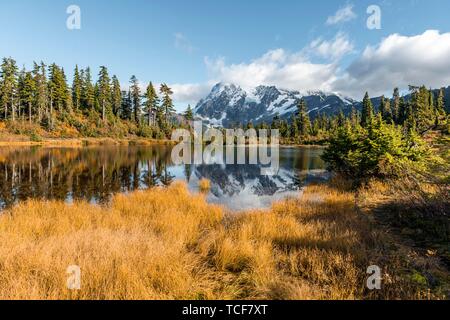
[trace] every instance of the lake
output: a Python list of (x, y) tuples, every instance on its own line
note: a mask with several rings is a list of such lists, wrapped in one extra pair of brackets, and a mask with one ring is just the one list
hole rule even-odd
[(268, 208), (272, 202), (290, 196), (298, 196), (300, 190), (309, 183), (323, 181), (330, 177), (325, 170), (325, 165), (320, 156), (323, 151), (319, 148), (280, 147), (279, 168), (278, 174), (274, 176), (261, 176), (261, 165), (224, 165), (220, 164), (204, 165), (175, 165), (171, 159), (172, 146), (108, 146), (77, 148), (23, 147), (18, 148), (8, 147), (0, 147), (0, 208), (6, 208), (16, 203), (30, 198), (43, 199), (56, 199), (70, 202), (74, 200), (84, 200), (94, 203), (107, 203), (113, 194), (122, 193), (159, 186), (166, 186), (177, 180), (185, 180), (192, 192), (197, 192), (200, 179), (205, 178), (211, 180), (211, 190), (207, 196), (208, 202), (224, 205), (233, 210)]

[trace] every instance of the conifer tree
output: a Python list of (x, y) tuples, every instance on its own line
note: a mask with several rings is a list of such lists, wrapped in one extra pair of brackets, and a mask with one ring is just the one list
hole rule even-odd
[(394, 121), (394, 122), (398, 124), (400, 121), (400, 96), (399, 89), (395, 87), (393, 95), (392, 113), (392, 117)]
[(122, 102), (121, 106), (120, 117), (125, 120), (131, 120), (133, 112), (133, 107), (132, 102), (131, 91), (129, 90), (127, 91), (122, 91)]
[(34, 65), (32, 73), (33, 75), (35, 86), (35, 101), (37, 112), (37, 119), (40, 124), (43, 118), (43, 114), (48, 112), (47, 108), (48, 106), (48, 94), (47, 85), (46, 70), (46, 66), (42, 61), (40, 65), (35, 62), (34, 61)]
[(441, 88), (439, 91), (437, 101), (436, 99), (435, 117), (436, 117), (435, 124), (438, 125), (440, 124), (440, 119), (445, 116), (445, 109), (444, 92), (444, 88)]
[(304, 136), (309, 134), (311, 129), (311, 124), (309, 116), (307, 110), (307, 106), (306, 101), (302, 98), (298, 106), (298, 111), (297, 124), (299, 132), (300, 135)]
[(70, 96), (64, 72), (64, 70), (53, 63), (49, 68), (49, 86), (50, 110), (48, 118), (49, 120), (49, 127), (51, 130), (54, 129), (54, 111), (57, 110), (58, 114), (62, 114), (66, 111), (70, 111), (70, 102), (69, 98)]
[(298, 140), (299, 136), (298, 118), (295, 114), (292, 118), (292, 122), (290, 130), (290, 135), (292, 139)]
[(100, 69), (98, 82), (97, 84), (98, 92), (97, 96), (99, 104), (100, 104), (102, 119), (103, 122), (106, 122), (106, 114), (110, 111), (111, 101), (111, 87), (110, 80), (107, 68), (105, 66), (101, 66)]
[(35, 93), (36, 87), (34, 79), (31, 72), (26, 72), (24, 77), (23, 80), (23, 84), (22, 89), (20, 93), (20, 98), (23, 105), (27, 107), (29, 124), (30, 123), (31, 125), (32, 119), (32, 109), (35, 97)]
[(163, 107), (165, 125), (167, 126), (169, 123), (170, 117), (173, 112), (175, 112), (175, 110), (171, 96), (173, 93), (170, 87), (169, 88), (166, 84), (162, 84), (160, 88), (160, 91), (162, 95), (162, 109)]
[(82, 95), (83, 109), (88, 112), (92, 110), (94, 106), (95, 100), (95, 89), (92, 83), (92, 80), (90, 68), (88, 66), (84, 72), (83, 86)]
[(184, 114), (184, 116), (186, 120), (190, 121), (194, 120), (194, 117), (192, 109), (190, 105), (189, 104)]
[(72, 99), (75, 110), (79, 111), (81, 106), (82, 92), (82, 79), (77, 64), (74, 71), (74, 75), (72, 87)]
[(133, 75), (130, 80), (131, 85), (130, 89), (131, 93), (132, 103), (133, 108), (134, 120), (137, 125), (140, 125), (141, 107), (141, 94), (138, 80), (137, 80), (136, 76)]
[(422, 134), (431, 128), (435, 121), (435, 119), (433, 116), (433, 109), (430, 105), (430, 93), (425, 86), (417, 87), (410, 86), (410, 90), (412, 91), (412, 97), (410, 103), (410, 112), (411, 114), (407, 117), (414, 117), (416, 125), (416, 128), (420, 134)]
[(354, 105), (352, 108), (350, 118), (351, 124), (353, 128), (357, 128), (355, 127), (360, 124), (358, 123), (360, 122), (358, 112)]
[(363, 104), (361, 121), (361, 125), (364, 127), (365, 127), (372, 121), (374, 113), (373, 110), (373, 106), (368, 94), (368, 92), (366, 92), (366, 93), (363, 100)]
[(115, 116), (117, 116), (121, 107), (122, 103), (122, 91), (121, 93), (120, 83), (116, 75), (113, 75), (112, 80), (112, 91), (111, 95), (112, 111)]
[(18, 69), (15, 61), (11, 58), (4, 58), (2, 64), (0, 68), (0, 102), (3, 109), (4, 116), (5, 120), (8, 119), (8, 112), (10, 106), (11, 108), (11, 114), (14, 119), (14, 96), (16, 92), (17, 82), (17, 75)]
[(152, 83), (153, 82), (150, 82), (147, 87), (145, 95), (146, 99), (145, 105), (146, 109), (147, 123), (149, 127), (150, 126), (155, 123), (156, 118), (156, 114), (158, 107), (159, 99), (155, 89)]

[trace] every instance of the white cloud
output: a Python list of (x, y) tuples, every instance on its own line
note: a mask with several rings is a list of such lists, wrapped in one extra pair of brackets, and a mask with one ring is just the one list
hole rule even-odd
[(313, 41), (310, 45), (308, 51), (311, 53), (327, 59), (338, 60), (344, 56), (354, 51), (354, 47), (352, 43), (348, 38), (346, 34), (339, 32), (332, 41), (324, 40), (320, 38)]
[(197, 102), (201, 99), (205, 97), (210, 91), (212, 87), (213, 83), (207, 83), (205, 84), (169, 84), (169, 85), (174, 93), (173, 97), (176, 102), (185, 106), (189, 104), (194, 107)]
[[(281, 88), (303, 91), (310, 90), (319, 90), (337, 92), (359, 100), (367, 90), (372, 97), (392, 92), (393, 88), (407, 89), (408, 85), (424, 85), (435, 88), (450, 85), (450, 33), (440, 33), (439, 31), (429, 30), (420, 35), (408, 36), (393, 34), (384, 39), (376, 46), (368, 46), (344, 71), (340, 67), (340, 60), (343, 56), (354, 52), (353, 45), (344, 34), (337, 34), (333, 40), (317, 39), (303, 49), (298, 52), (289, 52), (281, 48), (269, 51), (261, 56), (249, 62), (235, 63), (228, 64), (224, 58), (213, 59), (205, 58), (205, 62), (209, 75), (209, 80), (202, 84), (177, 84), (173, 85), (175, 101), (194, 104), (199, 100), (207, 95), (214, 84), (218, 82), (225, 82), (237, 84), (245, 88), (250, 88), (260, 85), (274, 85)], [(316, 57), (324, 58), (326, 62), (318, 63), (314, 61)]]
[(409, 85), (424, 85), (436, 88), (450, 85), (450, 33), (441, 33), (435, 30), (428, 30), (422, 34), (408, 37), (397, 34), (393, 34), (382, 40), (378, 46), (374, 47), (368, 46), (359, 58), (350, 65), (342, 76), (338, 77), (332, 85), (333, 89), (343, 93), (360, 97), (363, 92), (367, 90), (373, 95), (380, 95), (390, 91), (395, 87), (405, 88)]
[(175, 37), (174, 41), (174, 45), (176, 49), (189, 53), (190, 53), (194, 52), (196, 48), (192, 45), (190, 41), (184, 34), (180, 33), (175, 33), (174, 36)]
[(325, 90), (329, 88), (329, 83), (334, 80), (334, 76), (337, 66), (335, 63), (322, 64), (313, 64), (303, 52), (290, 53), (283, 49), (275, 49), (268, 52), (249, 63), (231, 64), (227, 64), (224, 58), (212, 60), (205, 58), (205, 62), (209, 71), (211, 79), (216, 82), (220, 81), (237, 84), (245, 88), (251, 88), (260, 85), (275, 85), (282, 88), (294, 90), (300, 89), (305, 90), (321, 89)]
[(327, 25), (333, 25), (349, 21), (357, 17), (357, 16), (353, 11), (353, 5), (351, 4), (347, 4), (347, 5), (339, 9), (333, 16), (329, 16), (326, 22)]

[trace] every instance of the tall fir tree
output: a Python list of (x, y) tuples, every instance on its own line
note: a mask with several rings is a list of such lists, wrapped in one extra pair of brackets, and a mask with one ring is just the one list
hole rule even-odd
[(47, 83), (46, 70), (46, 66), (42, 61), (39, 65), (34, 61), (34, 67), (32, 72), (35, 84), (35, 101), (37, 113), (37, 120), (39, 124), (43, 119), (43, 115), (48, 112), (47, 106), (48, 108), (48, 96)]
[(444, 88), (441, 88), (439, 91), (437, 99), (436, 98), (435, 117), (436, 117), (435, 124), (438, 125), (440, 124), (442, 118), (445, 117), (446, 112), (445, 111), (445, 95)]
[(298, 108), (297, 126), (298, 126), (299, 133), (301, 136), (305, 136), (309, 134), (311, 129), (311, 124), (308, 112), (307, 107), (306, 101), (302, 98), (299, 103)]
[(20, 98), (23, 105), (27, 108), (28, 116), (29, 123), (31, 124), (32, 120), (32, 111), (35, 100), (36, 85), (35, 81), (31, 72), (26, 72), (24, 77), (23, 79), (23, 83), (20, 94)]
[(130, 90), (126, 91), (122, 91), (122, 102), (120, 112), (120, 117), (125, 120), (130, 120), (132, 119), (133, 109), (132, 99)]
[(166, 84), (162, 84), (160, 88), (160, 91), (162, 95), (162, 104), (161, 104), (164, 114), (165, 127), (169, 125), (170, 118), (172, 113), (176, 111), (175, 110), (171, 96), (173, 93), (170, 87), (169, 88)]
[(392, 112), (392, 117), (394, 121), (394, 122), (398, 124), (400, 121), (400, 96), (399, 89), (395, 87), (393, 95)]
[(122, 103), (122, 94), (119, 80), (116, 75), (113, 75), (112, 80), (112, 89), (111, 96), (112, 112), (116, 117), (119, 113)]
[(374, 113), (373, 106), (369, 96), (368, 92), (366, 92), (363, 101), (362, 113), (361, 118), (361, 124), (364, 128), (365, 127), (369, 124), (370, 124), (373, 119)]
[(147, 121), (148, 126), (150, 126), (154, 124), (156, 120), (156, 114), (158, 109), (159, 99), (159, 98), (153, 85), (151, 81), (147, 87), (145, 96), (146, 100), (145, 105)]
[(110, 112), (111, 108), (111, 88), (110, 79), (107, 68), (105, 66), (101, 66), (100, 68), (98, 81), (97, 84), (98, 91), (97, 96), (98, 101), (101, 109), (101, 113), (102, 121), (106, 123), (106, 115)]
[(194, 120), (194, 117), (192, 109), (190, 105), (188, 105), (188, 106), (185, 112), (184, 111), (184, 116), (187, 121), (191, 121)]
[(135, 123), (139, 126), (140, 124), (141, 118), (141, 94), (138, 80), (137, 80), (136, 76), (133, 75), (130, 80), (131, 86), (130, 88), (132, 100), (133, 110), (134, 119)]
[(9, 115), (11, 115), (11, 119), (15, 118), (14, 105), (14, 100), (17, 88), (17, 77), (18, 69), (16, 63), (16, 61), (11, 58), (4, 58), (1, 65), (0, 70), (0, 102), (3, 109), (4, 119), (7, 120)]
[(92, 81), (91, 71), (89, 67), (87, 67), (84, 71), (84, 76), (82, 90), (82, 102), (83, 108), (86, 113), (88, 113), (92, 110), (93, 110), (95, 102), (95, 89), (93, 84)]
[(81, 97), (82, 91), (82, 79), (79, 70), (78, 65), (76, 65), (74, 72), (74, 74), (72, 86), (72, 99), (75, 110), (80, 111), (82, 95)]

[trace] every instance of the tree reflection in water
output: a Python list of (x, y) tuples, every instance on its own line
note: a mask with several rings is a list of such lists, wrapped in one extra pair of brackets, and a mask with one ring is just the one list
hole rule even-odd
[(323, 163), (320, 159), (320, 150), (280, 149), (280, 175), (272, 177), (261, 176), (259, 165), (187, 165), (175, 166), (171, 160), (171, 147), (165, 146), (127, 147), (105, 146), (103, 147), (71, 148), (56, 148), (28, 147), (14, 148), (4, 147), (0, 149), (0, 207), (4, 208), (16, 203), (30, 198), (66, 200), (66, 201), (81, 200), (100, 203), (105, 203), (110, 200), (112, 194), (160, 186), (170, 185), (175, 179), (184, 179), (193, 189), (202, 177), (211, 179), (212, 188), (210, 199), (214, 202), (223, 203), (234, 197), (248, 197), (249, 192), (254, 196), (271, 196), (284, 192), (297, 190), (310, 181), (323, 179)]

